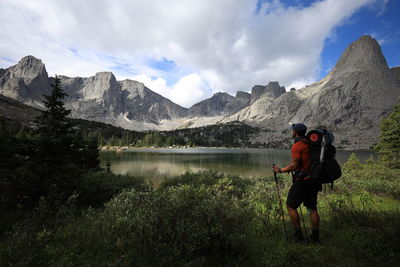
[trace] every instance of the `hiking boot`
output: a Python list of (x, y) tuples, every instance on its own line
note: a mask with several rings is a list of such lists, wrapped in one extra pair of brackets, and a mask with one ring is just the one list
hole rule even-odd
[(295, 229), (295, 231), (293, 235), (293, 240), (296, 242), (302, 242), (304, 241), (304, 237), (302, 232), (300, 228), (299, 229)]
[(319, 234), (319, 229), (313, 229), (311, 234), (309, 238), (310, 238), (310, 243), (314, 244), (318, 244), (320, 243)]

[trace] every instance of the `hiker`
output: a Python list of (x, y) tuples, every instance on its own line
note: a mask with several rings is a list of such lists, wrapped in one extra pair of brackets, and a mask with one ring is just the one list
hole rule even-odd
[(292, 158), (290, 164), (282, 168), (275, 166), (273, 168), (274, 173), (293, 172), (293, 183), (289, 191), (286, 203), (288, 211), (294, 230), (294, 241), (303, 241), (304, 237), (301, 229), (300, 218), (297, 209), (302, 203), (306, 207), (310, 214), (312, 232), (310, 236), (310, 242), (315, 243), (319, 242), (319, 223), (320, 219), (317, 209), (317, 199), (318, 191), (322, 191), (322, 186), (320, 183), (312, 181), (309, 176), (310, 164), (310, 155), (309, 148), (306, 142), (306, 136), (307, 128), (303, 123), (292, 124), (292, 135), (294, 142), (291, 151)]

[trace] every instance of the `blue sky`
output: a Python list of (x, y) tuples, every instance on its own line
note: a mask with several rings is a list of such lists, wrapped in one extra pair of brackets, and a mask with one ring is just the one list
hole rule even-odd
[(112, 71), (118, 79), (131, 79), (140, 81), (153, 90), (181, 105), (187, 107), (220, 91), (235, 95), (238, 90), (249, 91), (256, 84), (266, 84), (270, 81), (278, 81), (287, 88), (299, 88), (323, 78), (334, 65), (346, 47), (361, 36), (367, 34), (377, 39), (390, 66), (400, 66), (400, 1), (396, 0), (239, 0), (148, 0), (144, 1), (136, 0), (66, 0), (62, 1), (42, 0), (29, 1), (21, 0), (0, 0), (0, 21), (0, 69), (17, 63), (24, 55), (32, 55), (44, 61), (49, 75), (61, 74), (71, 76), (91, 76), (100, 71)]

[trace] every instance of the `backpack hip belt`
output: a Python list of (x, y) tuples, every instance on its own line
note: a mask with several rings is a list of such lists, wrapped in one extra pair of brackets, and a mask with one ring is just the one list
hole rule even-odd
[(309, 172), (301, 171), (302, 170), (297, 170), (293, 172), (292, 171), (292, 176), (293, 182), (296, 181), (306, 181), (311, 179), (310, 174), (309, 176)]

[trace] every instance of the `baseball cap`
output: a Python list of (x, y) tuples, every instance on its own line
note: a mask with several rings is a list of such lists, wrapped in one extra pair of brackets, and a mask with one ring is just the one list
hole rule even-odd
[(292, 128), (291, 126), (292, 130), (294, 130), (296, 133), (301, 134), (305, 134), (307, 132), (307, 128), (306, 125), (305, 125), (302, 123), (295, 123), (297, 124), (292, 124)]

